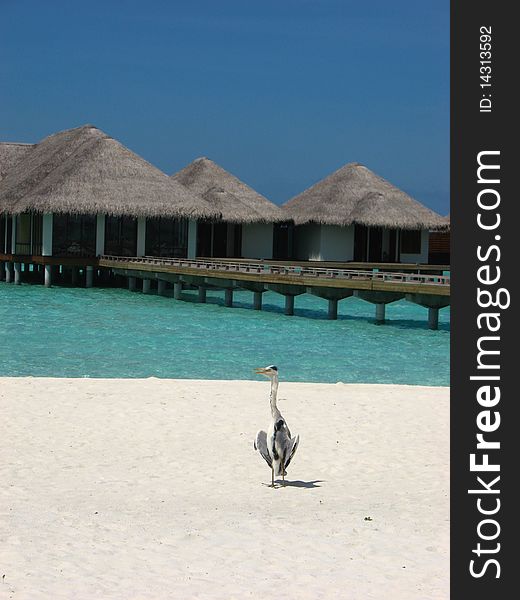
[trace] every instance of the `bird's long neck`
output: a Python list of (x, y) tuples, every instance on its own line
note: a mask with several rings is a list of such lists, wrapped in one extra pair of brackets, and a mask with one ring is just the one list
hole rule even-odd
[(278, 375), (274, 375), (271, 381), (270, 404), (272, 416), (274, 419), (280, 417), (280, 413), (277, 407), (277, 401), (278, 379)]

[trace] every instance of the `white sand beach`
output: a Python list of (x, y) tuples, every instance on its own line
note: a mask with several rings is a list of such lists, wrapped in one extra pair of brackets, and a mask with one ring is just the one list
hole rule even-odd
[(288, 486), (270, 489), (270, 469), (252, 447), (255, 433), (269, 424), (269, 381), (119, 380), (29, 378), (0, 378), (0, 495), (0, 598), (27, 599), (262, 599), (443, 600), (449, 597), (449, 389), (409, 386), (280, 383), (279, 407), (294, 434), (300, 434), (300, 446), (288, 471)]

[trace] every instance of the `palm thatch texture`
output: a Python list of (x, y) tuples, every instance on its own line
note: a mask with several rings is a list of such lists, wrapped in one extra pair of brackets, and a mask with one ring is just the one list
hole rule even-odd
[(173, 180), (181, 184), (204, 199), (216, 210), (222, 215), (222, 220), (231, 223), (271, 223), (283, 221), (285, 217), (280, 208), (208, 158), (203, 157), (195, 160), (183, 169), (172, 176)]
[(8, 172), (19, 162), (23, 159), (26, 155), (34, 146), (34, 144), (15, 143), (7, 142), (0, 142), (0, 181), (5, 178)]
[(210, 205), (114, 139), (92, 125), (85, 125), (49, 136), (39, 143), (9, 170), (5, 178), (0, 183), (0, 211), (15, 214), (30, 211), (49, 213), (126, 215), (130, 216), (186, 218), (217, 218), (221, 216)]
[(292, 219), (297, 226), (312, 222), (320, 224), (344, 226), (355, 224), (376, 227), (413, 230), (422, 229), (446, 229), (446, 220), (359, 163), (349, 163), (287, 202), (282, 208), (288, 219)]

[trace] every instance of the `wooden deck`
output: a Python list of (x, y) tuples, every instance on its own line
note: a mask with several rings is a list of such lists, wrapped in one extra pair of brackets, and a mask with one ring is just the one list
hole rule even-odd
[(437, 330), (439, 310), (450, 304), (450, 276), (441, 274), (447, 270), (441, 265), (431, 265), (431, 269), (425, 269), (426, 265), (403, 265), (383, 263), (359, 263), (361, 268), (354, 268), (352, 263), (299, 262), (234, 259), (184, 259), (153, 257), (129, 257), (106, 255), (98, 257), (49, 257), (0, 254), (0, 263), (5, 263), (5, 268), (0, 271), (0, 279), (17, 284), (21, 284), (29, 271), (34, 282), (34, 266), (38, 266), (36, 273), (47, 287), (52, 285), (53, 275), (59, 267), (59, 281), (66, 275), (75, 286), (82, 280), (86, 287), (92, 287), (96, 281), (107, 282), (106, 276), (117, 275), (127, 278), (129, 290), (137, 291), (137, 281), (142, 279), (142, 291), (149, 294), (153, 285), (159, 295), (165, 295), (166, 285), (173, 284), (174, 299), (182, 300), (182, 290), (198, 289), (198, 302), (206, 302), (206, 289), (224, 290), (225, 306), (233, 307), (233, 289), (244, 289), (253, 292), (253, 308), (261, 311), (263, 293), (270, 290), (285, 296), (285, 315), (294, 315), (294, 298), (300, 294), (309, 293), (328, 301), (328, 317), (335, 320), (338, 315), (338, 302), (348, 297), (355, 296), (376, 306), (376, 322), (385, 323), (385, 305), (405, 298), (428, 309), (428, 327)]
[(406, 294), (420, 294), (450, 297), (450, 277), (436, 274), (406, 273), (339, 268), (327, 268), (319, 266), (304, 266), (288, 264), (277, 264), (271, 261), (231, 261), (178, 259), (150, 257), (123, 257), (106, 255), (99, 258), (98, 267), (141, 272), (146, 278), (146, 274), (160, 273), (236, 281), (239, 286), (241, 282), (254, 282), (268, 284), (282, 284), (295, 286), (390, 292)]

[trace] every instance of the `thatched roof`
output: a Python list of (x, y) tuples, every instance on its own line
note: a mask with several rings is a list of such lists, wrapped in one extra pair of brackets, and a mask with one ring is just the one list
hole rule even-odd
[[(446, 216), (442, 217), (444, 224), (443, 230), (447, 231), (451, 230), (451, 217), (449, 212)], [(438, 226), (434, 229), (439, 230)]]
[(214, 218), (220, 216), (208, 203), (171, 179), (161, 171), (94, 126), (86, 125), (78, 128), (64, 131), (45, 138), (12, 167), (0, 184), (0, 211), (16, 214), (27, 211), (82, 214), (105, 213), (115, 215)]
[(287, 202), (282, 208), (288, 218), (292, 219), (297, 226), (312, 222), (322, 224), (345, 226), (353, 224), (404, 229), (442, 229), (446, 227), (446, 221), (440, 216), (359, 163), (349, 163)]
[(186, 167), (172, 176), (173, 180), (180, 183), (190, 190), (200, 196), (222, 215), (222, 220), (234, 223), (251, 223), (260, 222), (269, 223), (281, 221), (286, 219), (281, 209), (244, 183), (208, 158), (203, 157), (195, 160)]
[(34, 146), (34, 144), (30, 144), (6, 142), (0, 142), (0, 181), (5, 178), (9, 170), (17, 164)]

